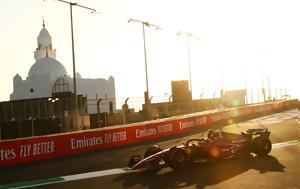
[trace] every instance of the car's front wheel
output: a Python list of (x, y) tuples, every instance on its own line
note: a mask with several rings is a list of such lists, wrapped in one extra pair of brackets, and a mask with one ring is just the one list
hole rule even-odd
[(161, 151), (161, 150), (158, 145), (154, 145), (150, 147), (145, 151), (144, 156), (144, 158), (146, 158)]
[[(147, 172), (152, 173), (156, 173), (161, 170), (161, 166), (159, 164), (160, 159), (155, 159), (155, 160), (147, 162), (145, 165), (145, 168)], [(150, 147), (145, 151), (144, 156), (144, 158), (146, 158), (157, 153), (161, 151), (161, 149), (157, 146), (159, 145), (155, 145)]]

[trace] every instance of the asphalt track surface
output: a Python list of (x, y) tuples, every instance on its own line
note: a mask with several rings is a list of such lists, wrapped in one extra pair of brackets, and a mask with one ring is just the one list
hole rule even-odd
[[(174, 171), (169, 168), (163, 169), (155, 175), (147, 174), (140, 172), (128, 172), (124, 173), (78, 180), (34, 187), (35, 188), (98, 188), (145, 188), (149, 189), (168, 188), (254, 188), (282, 188), (293, 189), (300, 188), (300, 146), (298, 142), (297, 145), (285, 146), (274, 148), (268, 156), (261, 158), (251, 156), (241, 159), (235, 159), (205, 164), (200, 164), (178, 171)], [(155, 140), (138, 144), (120, 147), (109, 150), (101, 150), (96, 152), (37, 162), (29, 164), (6, 168), (0, 170), (0, 185), (15, 183), (26, 181), (87, 173), (104, 170), (126, 167), (128, 159), (132, 154), (143, 154), (145, 149), (153, 144), (158, 144), (163, 148), (171, 147), (175, 145), (181, 144), (189, 138), (202, 136), (207, 128), (200, 130), (196, 130), (187, 134)], [(249, 128), (268, 128), (271, 132), (271, 136), (272, 143), (281, 143), (300, 139), (300, 128), (297, 121), (298, 110), (294, 109), (289, 111), (222, 127), (218, 128), (230, 132), (239, 133)]]

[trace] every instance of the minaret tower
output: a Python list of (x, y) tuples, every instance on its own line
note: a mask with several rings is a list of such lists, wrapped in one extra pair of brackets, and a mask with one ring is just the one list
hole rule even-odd
[(38, 47), (37, 47), (35, 52), (34, 53), (34, 57), (36, 61), (37, 61), (42, 58), (47, 56), (48, 57), (56, 59), (56, 50), (54, 49), (52, 49), (52, 39), (48, 31), (45, 27), (45, 23), (43, 18), (43, 23), (42, 25), (43, 27), (40, 32), (38, 38), (37, 36), (37, 41)]

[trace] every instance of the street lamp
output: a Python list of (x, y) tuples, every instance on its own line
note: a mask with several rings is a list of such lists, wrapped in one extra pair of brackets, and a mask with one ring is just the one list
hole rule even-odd
[[(73, 6), (77, 6), (86, 9), (93, 11), (91, 12), (94, 13), (97, 11), (95, 9), (91, 8), (72, 2), (61, 0), (56, 0), (62, 2), (62, 3), (66, 3), (70, 5), (70, 11), (71, 29), (71, 33), (72, 49), (72, 53), (73, 71), (73, 77), (74, 95), (75, 96), (74, 103), (74, 117), (76, 120), (76, 127), (77, 125), (77, 118), (78, 114), (77, 105), (77, 94), (76, 79), (76, 75), (75, 60), (74, 43), (73, 25), (73, 19), (72, 8)], [(74, 125), (74, 122), (73, 123)]]
[(265, 89), (265, 74), (264, 65), (262, 65), (261, 72), (262, 87), (263, 102), (267, 101), (266, 100)]
[(245, 95), (246, 99), (246, 104), (248, 104), (248, 87), (247, 78), (246, 65), (243, 65), (243, 69), (244, 81), (244, 85), (246, 96)]
[(126, 115), (127, 115), (129, 110), (127, 102), (128, 102), (129, 98), (127, 98), (122, 106), (123, 114), (123, 123), (126, 124)]
[(220, 72), (221, 86), (221, 94), (220, 95), (224, 103), (224, 74), (223, 65), (221, 62), (220, 67)]
[(200, 98), (202, 101), (202, 99), (204, 92), (201, 92)]
[[(61, 99), (59, 98), (48, 98), (48, 101), (52, 103), (53, 103), (53, 106), (55, 102), (58, 102), (59, 104), (59, 111), (60, 117), (59, 115), (60, 119), (60, 125), (62, 129), (63, 125), (63, 116), (62, 112)], [(53, 109), (54, 111), (54, 108), (52, 105)], [(55, 115), (55, 112), (54, 113)]]
[(34, 136), (34, 120), (33, 116), (29, 116), (28, 119), (31, 120), (31, 135)]
[(161, 29), (159, 26), (151, 24), (148, 22), (138, 20), (134, 19), (129, 19), (128, 22), (137, 22), (142, 24), (143, 38), (144, 54), (145, 67), (146, 83), (146, 87), (145, 100), (145, 104), (148, 104), (149, 102), (149, 94), (148, 79), (147, 62), (146, 48), (145, 31), (145, 26), (150, 27), (154, 27), (156, 30)]
[(190, 52), (190, 38), (198, 39), (198, 37), (191, 33), (187, 32), (179, 31), (178, 33), (177, 31), (177, 36), (185, 35), (186, 36), (187, 46), (187, 61), (189, 69), (189, 84), (191, 96), (192, 98), (192, 85), (191, 70)]
[(102, 98), (100, 98), (97, 102), (97, 126), (100, 127), (101, 127), (100, 114), (100, 103), (102, 100)]

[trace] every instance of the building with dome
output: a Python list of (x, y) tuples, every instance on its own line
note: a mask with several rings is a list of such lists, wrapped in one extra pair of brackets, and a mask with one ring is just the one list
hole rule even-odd
[[(60, 93), (73, 93), (73, 79), (68, 74), (63, 64), (56, 59), (56, 49), (53, 49), (52, 38), (45, 25), (43, 20), (43, 26), (37, 38), (37, 47), (34, 53), (35, 62), (31, 67), (25, 80), (17, 73), (13, 79), (13, 91), (10, 96), (10, 100), (30, 99), (51, 97), (56, 93), (56, 97)], [(94, 79), (86, 78), (82, 78), (78, 72), (76, 79), (77, 87), (77, 94), (85, 96), (88, 102), (88, 113), (97, 113), (97, 108), (96, 104), (98, 99), (102, 98), (101, 105), (101, 112), (110, 112), (112, 107), (114, 112), (116, 110), (115, 93), (115, 82), (113, 77), (111, 76), (107, 79), (100, 78)], [(113, 104), (113, 106), (109, 108), (109, 104)]]

